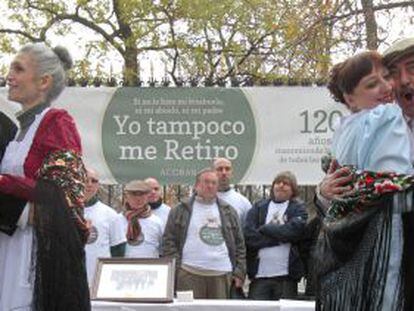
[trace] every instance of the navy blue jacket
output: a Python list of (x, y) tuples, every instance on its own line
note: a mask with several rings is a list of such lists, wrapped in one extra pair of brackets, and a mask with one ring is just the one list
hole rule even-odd
[(304, 238), (307, 215), (304, 203), (297, 200), (290, 201), (285, 213), (286, 223), (281, 225), (269, 223), (265, 224), (270, 199), (264, 199), (255, 203), (248, 213), (246, 219), (244, 231), (247, 251), (247, 272), (250, 279), (253, 279), (257, 273), (259, 264), (258, 251), (263, 248), (275, 246), (284, 243), (291, 243), (291, 247), (289, 257), (289, 277), (295, 280), (299, 280), (304, 274), (304, 266), (301, 260), (297, 246), (297, 244)]

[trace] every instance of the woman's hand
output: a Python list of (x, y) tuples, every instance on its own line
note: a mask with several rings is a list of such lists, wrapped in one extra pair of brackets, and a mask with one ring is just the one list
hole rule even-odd
[(352, 193), (353, 189), (349, 184), (352, 180), (352, 175), (350, 169), (346, 167), (339, 167), (337, 160), (332, 160), (329, 167), (328, 172), (319, 185), (319, 189), (320, 193), (325, 199), (330, 200), (342, 197)]

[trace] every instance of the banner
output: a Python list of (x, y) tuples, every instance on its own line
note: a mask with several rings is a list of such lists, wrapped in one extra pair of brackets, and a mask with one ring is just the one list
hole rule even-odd
[[(211, 165), (214, 157), (226, 157), (234, 163), (234, 184), (270, 184), (277, 172), (289, 170), (296, 174), (300, 184), (317, 184), (323, 176), (320, 166), (320, 157), (328, 151), (334, 126), (339, 117), (347, 113), (345, 106), (333, 102), (325, 87), (268, 87), (234, 88), (82, 88), (71, 87), (66, 89), (53, 105), (68, 110), (75, 120), (81, 135), (85, 163), (98, 171), (105, 183), (124, 183), (132, 179), (141, 179), (152, 176), (158, 179), (164, 184), (193, 184), (197, 171)], [(1, 106), (10, 115), (19, 109), (18, 105), (6, 102)], [(2, 99), (7, 97), (7, 89), (0, 89)]]

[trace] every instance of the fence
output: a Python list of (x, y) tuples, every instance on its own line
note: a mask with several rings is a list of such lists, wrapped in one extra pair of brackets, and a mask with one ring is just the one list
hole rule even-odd
[[(108, 205), (113, 207), (118, 211), (122, 210), (123, 200), (123, 185), (117, 185), (102, 185), (99, 195), (101, 200)], [(163, 186), (163, 201), (170, 206), (175, 206), (183, 199), (189, 196), (193, 187), (189, 185), (169, 185), (167, 186)], [(269, 185), (235, 185), (235, 188), (241, 193), (248, 198), (250, 202), (255, 202), (260, 199), (268, 196), (271, 186)], [(308, 208), (313, 205), (313, 199), (315, 190), (315, 186), (299, 186), (299, 198), (305, 202)]]

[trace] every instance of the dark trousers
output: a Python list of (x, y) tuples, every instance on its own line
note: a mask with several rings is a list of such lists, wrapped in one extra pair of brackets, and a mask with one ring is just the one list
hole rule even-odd
[(295, 298), (297, 295), (297, 281), (293, 280), (287, 276), (276, 276), (278, 277), (260, 278), (256, 278), (251, 281), (249, 289), (249, 299), (260, 300), (278, 300), (282, 298)]

